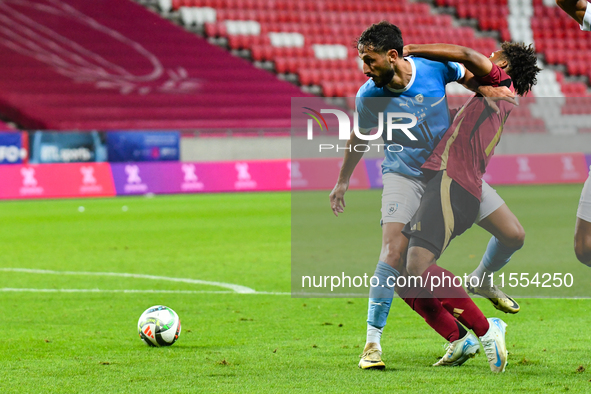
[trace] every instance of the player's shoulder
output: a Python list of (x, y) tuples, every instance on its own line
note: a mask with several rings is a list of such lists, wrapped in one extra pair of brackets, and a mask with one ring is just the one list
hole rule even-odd
[(451, 82), (460, 80), (465, 74), (464, 68), (461, 64), (454, 62), (432, 60), (420, 57), (410, 57), (406, 58), (413, 63), (413, 67), (415, 71), (416, 79), (418, 85), (423, 87), (428, 86), (434, 86), (440, 84), (444, 85)]
[(493, 63), (491, 70), (488, 74), (482, 77), (476, 77), (480, 83), (495, 86), (505, 86), (513, 90), (512, 80), (508, 74), (506, 73), (504, 69)]
[(465, 74), (464, 67), (460, 64), (456, 62), (446, 61), (437, 61), (419, 57), (412, 57), (410, 58), (414, 63), (414, 67), (415, 67), (418, 80), (422, 81), (426, 84), (431, 83), (428, 81), (440, 81), (446, 84), (453, 81), (457, 81), (464, 77)]

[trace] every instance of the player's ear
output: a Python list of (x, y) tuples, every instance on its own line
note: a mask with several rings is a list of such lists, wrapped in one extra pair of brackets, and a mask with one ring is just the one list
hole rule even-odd
[(387, 57), (390, 62), (393, 63), (398, 59), (399, 55), (396, 49), (389, 49), (387, 53)]
[(509, 63), (507, 59), (506, 59), (504, 55), (501, 55), (499, 59), (498, 59), (496, 63), (498, 67), (502, 68), (500, 69), (505, 69), (505, 72), (509, 67)]

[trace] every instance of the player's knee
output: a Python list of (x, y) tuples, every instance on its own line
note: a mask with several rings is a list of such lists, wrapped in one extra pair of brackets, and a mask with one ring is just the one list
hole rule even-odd
[(513, 249), (519, 249), (524, 246), (525, 238), (525, 232), (523, 228), (517, 220), (504, 235), (503, 233), (503, 237), (500, 241), (506, 246)]
[(510, 246), (517, 249), (523, 247), (525, 240), (525, 232), (523, 228), (520, 223), (516, 223), (511, 239), (511, 244)]
[(580, 262), (588, 266), (591, 266), (591, 239), (579, 239), (575, 238), (575, 247), (574, 247), (577, 258)]
[(386, 245), (382, 250), (380, 256), (380, 260), (384, 262), (394, 268), (400, 272), (404, 266), (405, 260), (404, 262), (405, 255), (400, 248), (393, 245)]

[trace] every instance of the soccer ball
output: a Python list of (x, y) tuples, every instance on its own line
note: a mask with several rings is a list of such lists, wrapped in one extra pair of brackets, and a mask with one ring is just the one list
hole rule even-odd
[(138, 321), (138, 332), (141, 340), (150, 346), (157, 347), (166, 346), (170, 346), (175, 343), (179, 336), (181, 331), (181, 323), (177, 314), (172, 309), (162, 305), (157, 305), (149, 308), (143, 312)]

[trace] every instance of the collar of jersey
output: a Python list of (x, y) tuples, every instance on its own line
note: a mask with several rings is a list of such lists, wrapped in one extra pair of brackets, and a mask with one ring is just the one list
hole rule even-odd
[(410, 89), (414, 82), (416, 75), (416, 67), (412, 57), (405, 57), (405, 60), (409, 61), (411, 65), (412, 70), (412, 74), (411, 79), (407, 85), (404, 88), (400, 89), (395, 89), (391, 88), (386, 85), (385, 87), (390, 91), (394, 93), (402, 93)]

